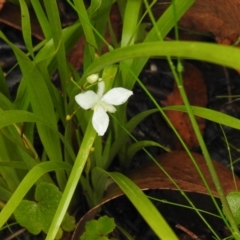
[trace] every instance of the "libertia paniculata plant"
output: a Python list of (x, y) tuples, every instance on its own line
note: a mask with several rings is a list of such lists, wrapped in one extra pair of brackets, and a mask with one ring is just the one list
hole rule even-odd
[[(47, 240), (60, 239), (63, 231), (72, 231), (75, 225), (71, 214), (75, 209), (79, 200), (75, 189), (83, 189), (89, 209), (101, 201), (109, 177), (118, 184), (159, 238), (164, 239), (177, 239), (177, 237), (153, 204), (137, 186), (121, 172), (108, 172), (109, 167), (114, 159), (118, 160), (121, 167), (130, 166), (130, 160), (126, 155), (132, 131), (143, 119), (158, 110), (173, 129), (172, 125), (165, 115), (164, 110), (186, 111), (188, 113), (222, 201), (224, 212), (217, 206), (219, 213), (236, 239), (240, 239), (237, 223), (231, 212), (220, 182), (211, 162), (194, 117), (196, 115), (239, 129), (239, 120), (210, 110), (190, 106), (182, 84), (181, 71), (182, 73), (181, 58), (187, 58), (211, 62), (238, 69), (240, 68), (238, 61), (240, 52), (237, 48), (197, 42), (163, 41), (166, 35), (194, 2), (193, 0), (174, 0), (159, 19), (154, 20), (151, 9), (157, 1), (152, 2), (131, 0), (103, 1), (92, 0), (88, 7), (80, 0), (67, 1), (78, 16), (78, 20), (72, 25), (62, 29), (56, 0), (30, 1), (28, 6), (24, 0), (20, 0), (23, 38), (29, 53), (23, 52), (6, 38), (3, 32), (0, 32), (0, 38), (12, 48), (22, 73), (22, 78), (18, 88), (16, 98), (12, 99), (8, 89), (3, 71), (0, 71), (0, 139), (1, 152), (0, 159), (0, 198), (1, 202), (0, 227), (4, 226), (10, 220), (16, 220), (34, 234), (45, 231)], [(167, 58), (185, 104), (184, 106), (173, 106), (163, 110), (137, 77), (150, 57), (163, 57)], [(157, 108), (143, 112), (128, 120), (126, 112), (127, 102), (133, 93), (134, 84), (139, 84), (146, 92)], [(67, 60), (66, 56), (78, 40), (85, 37), (83, 68), (83, 74), (80, 76)], [(117, 43), (115, 39), (109, 16), (113, 3), (118, 5), (123, 24), (121, 37)], [(44, 39), (37, 46), (33, 46), (31, 32), (29, 7), (35, 12), (44, 35)], [(35, 200), (39, 203), (33, 212), (28, 212), (27, 218), (34, 217), (42, 211), (46, 213), (45, 218), (42, 214), (37, 226), (28, 225), (29, 221), (19, 217), (32, 206)], [(143, 20), (146, 15), (150, 16), (153, 27), (149, 32), (142, 31)], [(34, 146), (34, 136), (37, 132), (44, 150), (40, 155)], [(61, 86), (57, 89), (52, 83), (51, 76), (58, 71)], [(109, 26), (113, 41), (109, 43), (103, 37)], [(141, 145), (151, 159), (156, 161), (144, 148), (158, 144), (148, 140), (147, 143)], [(178, 133), (174, 130), (189, 155), (194, 160)], [(138, 139), (133, 139), (135, 146), (132, 151), (139, 149)], [(198, 209), (188, 200), (192, 208), (204, 219)], [(172, 64), (172, 57), (178, 57), (177, 67)], [(103, 43), (108, 47), (107, 53), (102, 53)], [(217, 240), (219, 237), (209, 226)], [(72, 222), (70, 227), (65, 225), (68, 221)], [(45, 210), (50, 203), (51, 209)], [(165, 174), (173, 181), (166, 171)], [(184, 196), (183, 191), (176, 186)], [(52, 196), (47, 199), (43, 196)]]

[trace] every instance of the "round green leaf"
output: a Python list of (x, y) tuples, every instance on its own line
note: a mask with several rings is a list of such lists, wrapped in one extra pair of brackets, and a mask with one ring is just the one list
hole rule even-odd
[(229, 204), (231, 210), (237, 224), (239, 225), (240, 223), (240, 192), (232, 192), (227, 195), (227, 200)]
[(24, 200), (23, 199), (16, 210), (15, 209), (14, 215), (16, 219), (17, 222), (23, 227), (27, 228), (29, 232), (35, 235), (39, 234), (41, 232), (42, 228), (41, 229), (41, 224), (38, 213), (38, 204), (32, 201)]
[(70, 232), (74, 230), (75, 228), (75, 219), (72, 215), (71, 217), (67, 212), (66, 214), (61, 225), (62, 229), (66, 231), (66, 232)]
[(36, 188), (35, 197), (36, 202), (32, 201), (24, 200), (23, 199), (15, 211), (14, 214), (17, 221), (20, 225), (27, 228), (29, 232), (33, 234), (37, 234), (41, 231), (47, 233), (50, 226), (55, 213), (61, 198), (62, 194), (55, 185), (48, 183), (43, 182), (39, 184)]
[(86, 230), (80, 239), (83, 240), (93, 239), (100, 240), (106, 240), (108, 239), (107, 235), (113, 231), (116, 225), (115, 226), (114, 219), (112, 218), (107, 217), (109, 216), (103, 216), (96, 220), (92, 220), (86, 223), (85, 230), (86, 228)]

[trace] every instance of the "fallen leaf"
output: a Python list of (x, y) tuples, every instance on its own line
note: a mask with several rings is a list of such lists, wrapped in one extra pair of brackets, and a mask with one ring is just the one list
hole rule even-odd
[(0, 0), (0, 10), (1, 10), (6, 2), (6, 0)]
[[(209, 193), (198, 173), (194, 165), (185, 151), (174, 151), (174, 152), (162, 154), (157, 159), (158, 162), (164, 170), (168, 173), (181, 189), (185, 192), (193, 193), (194, 192), (200, 194), (209, 195)], [(172, 182), (155, 163), (149, 162), (134, 170), (127, 176), (143, 190), (157, 189), (162, 190), (178, 190)], [(102, 205), (124, 194), (114, 182), (108, 189), (101, 203), (90, 210), (81, 218), (74, 233), (72, 240), (78, 240), (81, 235), (84, 231), (86, 222), (94, 218), (97, 212), (98, 212)], [(221, 181), (225, 194), (236, 191), (231, 171), (219, 163), (213, 160), (213, 163), (216, 170)], [(204, 158), (201, 154), (193, 153), (192, 154), (197, 164), (208, 184), (213, 196), (217, 198), (219, 197)], [(236, 183), (239, 190), (240, 185), (240, 180), (236, 176)], [(200, 207), (204, 208), (204, 206), (197, 206)]]
[[(183, 81), (183, 85), (187, 95), (189, 101), (191, 105), (196, 106), (206, 107), (207, 103), (207, 92), (204, 79), (202, 73), (193, 65), (189, 63), (185, 63), (184, 66)], [(193, 129), (189, 118), (187, 114), (182, 112), (176, 111), (166, 111), (166, 114), (171, 122), (186, 144), (191, 150), (199, 146), (199, 144)], [(169, 94), (164, 102), (164, 106), (184, 105), (183, 101), (177, 86), (175, 82), (173, 91)], [(183, 149), (182, 145), (176, 137), (172, 135), (171, 140), (171, 145), (173, 149)], [(199, 126), (201, 132), (202, 134), (205, 127), (205, 120), (199, 117), (195, 117)], [(161, 133), (161, 127), (160, 130)]]
[[(199, 33), (206, 34), (212, 34), (216, 38), (217, 42), (230, 45), (234, 43), (238, 38), (240, 34), (240, 27), (239, 23), (240, 19), (239, 15), (240, 7), (240, 0), (225, 1), (223, 0), (215, 0), (211, 1), (207, 0), (196, 0), (195, 2), (179, 21), (179, 26)], [(157, 19), (165, 10), (171, 3), (167, 4), (165, 0), (158, 0), (152, 10)]]

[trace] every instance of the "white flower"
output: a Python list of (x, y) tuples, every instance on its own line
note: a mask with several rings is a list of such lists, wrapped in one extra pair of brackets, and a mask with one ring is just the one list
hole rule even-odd
[(92, 123), (94, 128), (97, 132), (99, 136), (103, 136), (106, 131), (109, 124), (109, 117), (107, 113), (105, 112), (115, 113), (116, 109), (113, 105), (117, 106), (122, 104), (126, 102), (128, 99), (133, 93), (133, 92), (124, 88), (120, 87), (111, 89), (106, 93), (104, 94), (105, 87), (105, 83), (102, 81), (98, 83), (98, 88), (97, 93), (94, 92), (90, 90), (79, 94), (74, 97), (76, 101), (82, 108), (86, 110), (90, 109), (94, 110), (93, 118), (92, 119)]

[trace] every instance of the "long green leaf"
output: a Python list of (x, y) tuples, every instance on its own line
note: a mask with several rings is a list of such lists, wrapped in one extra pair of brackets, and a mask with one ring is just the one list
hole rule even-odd
[[(220, 112), (213, 110), (205, 108), (193, 106), (191, 106), (191, 108), (193, 112), (194, 115), (201, 117), (214, 122), (227, 126), (237, 129), (240, 129), (240, 120), (236, 118)], [(187, 111), (185, 106), (171, 106), (163, 108), (165, 110), (172, 110), (184, 112), (188, 112)]]
[(91, 60), (95, 59), (94, 58), (94, 54), (96, 49), (97, 49), (97, 45), (95, 37), (92, 29), (90, 25), (89, 26), (90, 20), (88, 14), (86, 10), (85, 4), (84, 4), (83, 0), (73, 0), (74, 4), (75, 4), (78, 15), (81, 22), (85, 37), (88, 44), (89, 54), (90, 52)]
[(128, 148), (127, 153), (127, 158), (126, 162), (130, 164), (131, 161), (134, 155), (140, 150), (141, 150), (146, 147), (158, 147), (164, 149), (166, 151), (170, 151), (170, 149), (156, 142), (148, 140), (145, 140), (141, 141), (134, 143)]
[(59, 204), (48, 233), (46, 240), (50, 240), (54, 239), (60, 226), (62, 222), (73, 195), (80, 178), (85, 165), (89, 156), (89, 154), (96, 136), (96, 132), (93, 128), (91, 121), (90, 121), (86, 130), (84, 136), (82, 143), (75, 161), (67, 183), (62, 196), (61, 200)]
[[(15, 172), (15, 169), (1, 166), (3, 167), (0, 167), (0, 173), (1, 177), (7, 184), (7, 190), (13, 191), (18, 187), (20, 180), (16, 170)], [(19, 154), (18, 149), (15, 149), (15, 151), (13, 151), (14, 147), (9, 141), (2, 136), (1, 131), (0, 133), (0, 144), (1, 148), (0, 161), (4, 161), (9, 162), (14, 156), (14, 154), (18, 155)]]
[[(150, 42), (159, 40), (164, 39), (165, 37), (174, 26), (176, 23), (184, 14), (191, 6), (195, 1), (193, 0), (174, 0), (174, 2), (176, 10), (176, 15), (174, 18), (173, 12), (173, 8), (172, 3), (165, 11), (160, 18), (160, 20), (159, 18), (156, 23), (156, 27), (157, 28), (153, 27), (147, 35), (144, 41), (145, 42)], [(132, 72), (133, 72), (137, 77), (146, 63), (149, 57), (145, 57), (143, 58), (137, 58), (133, 60), (131, 67)], [(126, 80), (132, 77), (131, 74), (128, 74), (125, 79), (122, 80), (125, 81), (124, 86), (127, 87), (132, 88), (134, 81), (131, 82)], [(159, 39), (159, 37), (156, 28), (159, 29), (159, 30), (161, 34), (161, 39)]]
[(29, 14), (28, 7), (25, 1), (23, 0), (19, 0), (20, 5), (21, 9), (21, 18), (22, 28), (23, 38), (26, 46), (31, 56), (34, 57), (33, 47), (32, 43), (31, 26), (31, 20)]
[(43, 8), (40, 2), (41, 1), (31, 0), (31, 4), (32, 4), (34, 10), (37, 17), (42, 30), (44, 34), (45, 38), (49, 40), (51, 36), (51, 31), (49, 23), (46, 16)]
[[(63, 91), (63, 95), (65, 94), (66, 88), (66, 84), (68, 80), (69, 76), (69, 71), (68, 73), (67, 65), (65, 49), (62, 34), (62, 30), (59, 12), (57, 2), (56, 0), (48, 1), (50, 0), (43, 0), (47, 14), (48, 19), (51, 30), (52, 36), (54, 43), (55, 49), (58, 49), (57, 54), (56, 52), (57, 66), (59, 72), (61, 83), (61, 90)], [(61, 111), (65, 112), (66, 108)]]
[(152, 229), (160, 239), (166, 239), (176, 240), (178, 239), (175, 234), (169, 226), (156, 208), (137, 185), (128, 178), (122, 174), (117, 172), (115, 172), (111, 173), (103, 171), (107, 174), (114, 180), (126, 195), (135, 207), (145, 220)]
[(19, 161), (10, 161), (12, 162), (6, 161), (0, 161), (0, 166), (6, 166), (11, 168), (22, 169), (27, 169), (27, 166), (23, 163)]
[(0, 197), (1, 201), (7, 202), (10, 198), (12, 194), (11, 192), (4, 187), (0, 186)]
[(182, 42), (175, 41), (170, 42), (150, 42), (137, 44), (129, 46), (114, 50), (105, 54), (94, 61), (85, 72), (82, 78), (85, 78), (90, 75), (94, 73), (98, 72), (102, 69), (107, 66), (124, 60), (129, 59), (144, 57), (164, 57), (166, 56), (179, 57), (187, 59), (191, 59), (200, 60), (213, 63), (218, 64), (237, 69), (240, 69), (240, 62), (238, 61), (240, 54), (240, 49), (229, 46), (226, 46), (209, 43), (192, 42), (180, 41)]
[(127, 123), (126, 128), (128, 132), (126, 132), (127, 131), (121, 131), (118, 137), (112, 145), (107, 161), (105, 164), (105, 168), (106, 170), (108, 166), (119, 151), (123, 144), (129, 136), (128, 131), (129, 132), (132, 132), (135, 127), (144, 119), (151, 114), (152, 114), (158, 111), (158, 109), (151, 109), (153, 110), (148, 110), (140, 113), (135, 116)]
[[(129, 45), (132, 41), (133, 44), (134, 40), (134, 36), (131, 34), (136, 33), (136, 28), (138, 24), (139, 19), (139, 13), (142, 5), (142, 1), (130, 0), (128, 0), (126, 4), (125, 9), (123, 23), (122, 35), (121, 44), (122, 47), (125, 46)], [(133, 8), (138, 14), (132, 14)]]
[(10, 99), (10, 94), (7, 84), (2, 68), (0, 66), (0, 93), (4, 94), (6, 97)]
[(12, 110), (4, 111), (0, 109), (0, 128), (14, 124), (18, 123), (27, 122), (34, 122), (40, 125), (45, 125), (47, 130), (48, 130), (49, 134), (58, 136), (58, 138), (60, 138), (64, 144), (67, 150), (68, 150), (68, 154), (71, 156), (72, 160), (75, 159), (75, 155), (71, 147), (68, 142), (66, 142), (64, 137), (63, 137), (61, 133), (60, 133), (45, 119), (33, 113), (21, 110)]
[[(37, 68), (31, 60), (19, 49), (13, 44), (0, 32), (0, 37), (11, 47), (15, 54), (21, 69), (23, 76), (22, 80), (27, 82), (26, 86), (27, 86), (29, 96), (31, 101), (31, 105), (34, 113), (38, 116), (40, 116), (46, 119), (52, 127), (53, 129), (58, 130), (57, 121), (52, 100), (44, 80), (41, 74)], [(62, 161), (61, 148), (59, 138), (55, 135), (50, 133), (49, 130), (45, 126), (37, 124), (38, 132), (48, 156), (51, 161)], [(64, 188), (66, 181), (64, 172), (57, 172), (57, 178), (59, 185), (60, 189)]]

